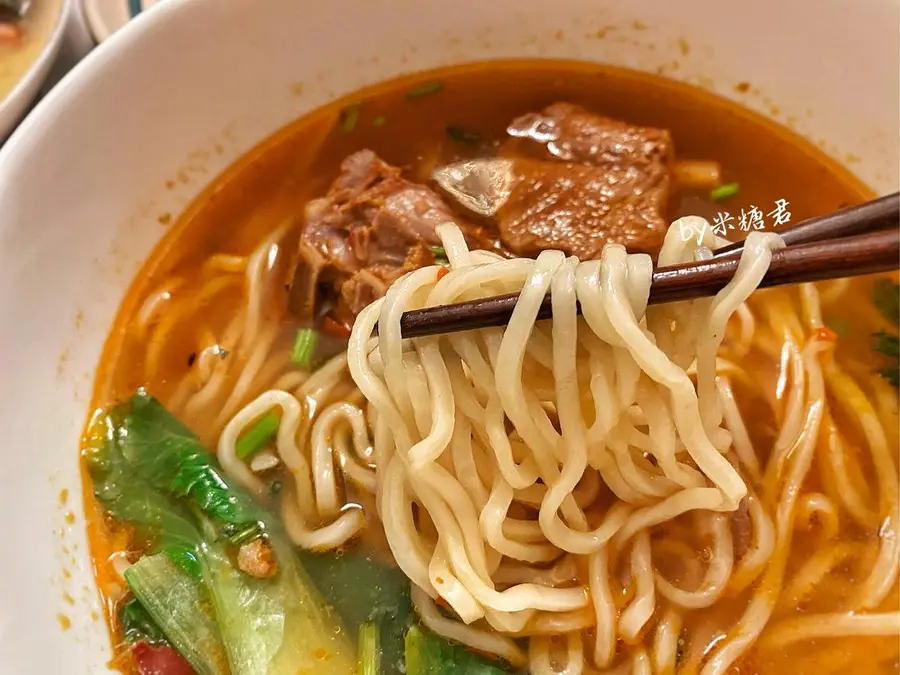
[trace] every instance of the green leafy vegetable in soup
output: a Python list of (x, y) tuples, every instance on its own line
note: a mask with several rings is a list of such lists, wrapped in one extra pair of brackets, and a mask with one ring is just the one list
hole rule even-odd
[[(900, 386), (900, 338), (896, 330), (890, 332), (882, 330), (873, 335), (876, 342), (875, 349), (887, 358), (889, 365), (881, 371), (881, 375), (895, 386)], [(894, 326), (900, 325), (900, 285), (887, 279), (880, 279), (874, 286), (873, 299), (876, 306), (887, 321)]]
[[(94, 426), (87, 461), (97, 498), (112, 518), (131, 525), (146, 544), (144, 554), (124, 572), (132, 598), (122, 605), (117, 617), (127, 643), (174, 647), (200, 675), (294, 675), (298, 672), (337, 674), (355, 672), (356, 657), (351, 635), (359, 634), (359, 663), (366, 675), (412, 672), (409, 664), (425, 664), (428, 673), (456, 672), (489, 673), (502, 671), (468, 650), (422, 632), (414, 623), (407, 579), (400, 571), (353, 552), (338, 558), (295, 550), (277, 521), (249, 496), (226, 477), (213, 457), (192, 433), (151, 396), (141, 389), (130, 400), (107, 411)], [(245, 565), (248, 549), (256, 556)]]
[(502, 675), (506, 670), (470, 651), (455, 646), (441, 639), (423, 632), (420, 628), (412, 626), (407, 633), (405, 642), (406, 654), (406, 675), (455, 675), (462, 672), (468, 675)]
[(120, 614), (122, 628), (138, 643), (158, 643), (161, 635), (184, 656), (198, 673), (216, 675), (294, 675), (298, 672), (348, 674), (355, 671), (355, 651), (337, 616), (330, 612), (305, 573), (293, 547), (276, 520), (241, 489), (230, 482), (198, 439), (157, 401), (142, 390), (101, 417), (95, 428), (87, 458), (96, 496), (111, 517), (131, 525), (147, 545), (143, 556), (124, 573), (127, 582), (139, 605), (126, 604)]
[[(157, 626), (158, 630), (191, 664), (202, 675), (226, 675), (230, 672), (226, 653), (220, 638), (215, 619), (205, 607), (205, 587), (176, 565), (164, 553), (143, 557), (125, 572), (125, 578), (144, 615), (152, 619), (152, 624), (143, 623), (142, 627)], [(129, 617), (141, 616), (136, 607), (129, 613)]]
[(186, 426), (175, 418), (156, 400), (141, 390), (133, 396), (117, 430), (121, 452), (137, 474), (155, 488), (183, 501), (186, 506), (207, 516), (211, 524), (228, 537), (252, 538), (263, 534), (262, 511), (247, 493), (230, 488), (213, 457)]
[(130, 643), (145, 642), (152, 644), (168, 644), (166, 637), (137, 598), (133, 598), (122, 605), (119, 611), (119, 621), (125, 640)]

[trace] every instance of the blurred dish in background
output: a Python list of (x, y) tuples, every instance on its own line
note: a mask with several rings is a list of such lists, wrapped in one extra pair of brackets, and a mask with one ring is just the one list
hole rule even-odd
[(62, 43), (66, 27), (71, 14), (72, 3), (67, 0), (0, 0), (0, 142), (1, 144), (26, 113), (45, 81)]
[(105, 40), (139, 14), (163, 0), (82, 0), (84, 14), (87, 20), (93, 38), (99, 43)]
[[(34, 0), (30, 2), (20, 2), (9, 0), (0, 3), (0, 102), (6, 97), (35, 61), (47, 43), (59, 16), (62, 0)], [(21, 10), (22, 18), (16, 17)]]

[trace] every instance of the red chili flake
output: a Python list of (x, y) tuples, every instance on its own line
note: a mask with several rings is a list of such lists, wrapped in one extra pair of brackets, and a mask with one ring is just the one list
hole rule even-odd
[(323, 331), (336, 338), (346, 339), (350, 337), (351, 333), (351, 327), (329, 315), (323, 321), (322, 327)]
[(813, 334), (814, 339), (821, 341), (835, 342), (838, 337), (836, 332), (831, 329), (827, 327), (823, 326), (815, 330)]
[(132, 649), (139, 675), (192, 675), (194, 670), (182, 655), (169, 645), (152, 646), (144, 642), (137, 642)]

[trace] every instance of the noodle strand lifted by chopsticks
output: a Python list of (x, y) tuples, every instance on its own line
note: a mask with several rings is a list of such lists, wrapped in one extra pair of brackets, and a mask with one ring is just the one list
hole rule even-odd
[[(690, 511), (733, 512), (748, 488), (717, 445), (728, 445), (715, 385), (715, 353), (727, 320), (759, 283), (779, 238), (755, 232), (748, 240), (737, 276), (713, 301), (700, 301), (707, 329), (667, 336), (675, 352), (692, 353), (699, 364), (698, 385), (656, 345), (646, 304), (651, 271), (650, 258), (608, 245), (600, 261), (583, 263), (546, 251), (534, 261), (473, 261), (452, 224), (438, 229), (451, 256), (451, 273), (441, 277), (438, 267), (421, 269), (393, 284), (386, 297), (365, 309), (356, 322), (347, 355), (356, 384), (394, 433), (375, 454), (394, 455), (389, 471), (402, 476), (408, 491), (395, 508), (409, 512), (414, 502), (422, 504), (436, 534), (408, 526), (412, 519), (384, 519), (386, 535), (402, 569), (414, 580), (429, 579), (422, 591), (445, 601), (467, 624), (491, 614), (493, 624), (526, 609), (560, 613), (585, 606), (592, 594), (599, 618), (610, 570), (596, 564), (589, 583), (547, 587), (525, 582), (498, 588), (484, 562), (498, 544), (504, 556), (527, 564), (544, 560), (536, 556), (540, 542), (496, 538), (519, 489), (541, 484), (547, 486), (539, 506), (538, 526), (549, 549), (583, 556), (628, 547), (638, 593), (619, 618), (619, 635), (633, 641), (656, 610), (648, 529)], [(399, 317), (409, 309), (515, 290), (522, 291), (508, 328), (402, 341)], [(637, 450), (631, 441), (647, 427), (636, 424), (632, 408), (647, 399), (672, 422), (673, 442), (651, 463), (656, 444)], [(613, 503), (604, 511), (587, 513), (573, 500), (572, 491), (588, 469), (597, 470), (612, 493)], [(667, 586), (671, 599), (691, 605), (711, 604), (724, 587), (732, 567), (723, 558), (711, 568), (700, 596)], [(491, 465), (489, 501), (472, 479), (458, 476), (455, 458), (469, 457), (476, 446)], [(547, 291), (551, 293), (554, 315), (551, 334), (535, 331), (537, 309)], [(431, 402), (425, 410), (416, 410), (413, 383), (423, 380)], [(594, 658), (609, 663), (610, 637), (597, 633)], [(686, 255), (684, 243), (669, 234), (669, 257)], [(730, 544), (720, 525), (712, 525), (723, 552)], [(509, 421), (479, 434), (491, 418)], [(380, 338), (373, 344), (369, 339), (376, 322)], [(484, 507), (499, 514), (485, 521)], [(575, 304), (580, 301), (584, 317), (576, 317)], [(549, 363), (541, 347), (549, 340)], [(685, 311), (698, 311), (694, 303), (685, 303)]]
[[(282, 515), (293, 541), (305, 548), (338, 549), (373, 522), (380, 522), (395, 560), (412, 582), (412, 599), (425, 628), (538, 673), (620, 672), (666, 675), (683, 672), (723, 675), (752, 649), (783, 649), (803, 640), (898, 633), (896, 609), (879, 604), (896, 584), (898, 487), (884, 425), (887, 392), (872, 407), (855, 379), (837, 365), (822, 327), (821, 303), (815, 286), (804, 287), (799, 304), (786, 289), (746, 303), (765, 273), (779, 236), (755, 232), (748, 236), (736, 278), (714, 298), (648, 307), (651, 259), (608, 245), (600, 260), (583, 262), (546, 250), (536, 260), (504, 259), (486, 251), (469, 251), (460, 230), (448, 223), (437, 228), (451, 268), (427, 267), (408, 273), (357, 317), (347, 351), (309, 376), (282, 368), (257, 299), (248, 299), (233, 338), (257, 346), (244, 353), (254, 384), (229, 374), (239, 393), (225, 391), (224, 373), (207, 375), (204, 385), (188, 405), (236, 403), (265, 380), (280, 388), (263, 392), (225, 424), (217, 449), (227, 473), (259, 495), (264, 485), (235, 454), (236, 438), (259, 417), (276, 408), (282, 416), (275, 451), (294, 479), (282, 494)], [(508, 327), (403, 340), (399, 318), (408, 310), (512, 292), (521, 293)], [(821, 613), (798, 619), (788, 617), (852, 559), (862, 575), (856, 594), (838, 609), (875, 614)], [(683, 241), (676, 222), (667, 235), (658, 263), (677, 264), (705, 257), (716, 243), (707, 226), (702, 241)], [(776, 430), (766, 448), (758, 442), (758, 420), (745, 416), (748, 395), (767, 408)], [(268, 238), (246, 265), (249, 293), (262, 294), (262, 262), (281, 234)], [(777, 365), (773, 383), (761, 382), (741, 362), (756, 353)], [(787, 564), (797, 537), (816, 541), (815, 555)], [(863, 544), (843, 531), (849, 521), (878, 535)], [(352, 500), (352, 490), (373, 495), (376, 513), (367, 514)], [(801, 490), (816, 461), (824, 482), (817, 492)], [(552, 298), (553, 322), (536, 322), (538, 307), (548, 292)], [(877, 467), (878, 485), (861, 484), (860, 460)], [(840, 400), (840, 423), (829, 410), (826, 394)], [(864, 442), (865, 460), (850, 450), (850, 436)], [(359, 389), (347, 396), (347, 370)], [(731, 606), (725, 624), (717, 607)]]

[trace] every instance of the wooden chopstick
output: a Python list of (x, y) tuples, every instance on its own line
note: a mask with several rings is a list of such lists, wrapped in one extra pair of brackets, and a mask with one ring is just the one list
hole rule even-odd
[[(766, 287), (855, 276), (900, 269), (900, 228), (891, 230), (791, 246), (773, 252), (770, 267), (760, 286)], [(518, 300), (518, 294), (510, 294), (405, 312), (401, 318), (401, 334), (407, 338), (507, 325)], [(658, 268), (653, 273), (648, 303), (654, 304), (712, 296), (723, 288), (736, 273), (740, 257), (727, 256), (701, 262)], [(549, 295), (541, 305), (537, 319), (548, 319), (553, 317)]]

